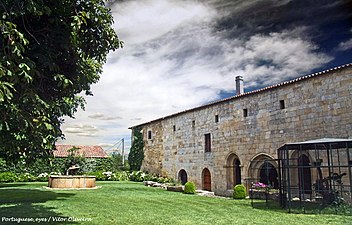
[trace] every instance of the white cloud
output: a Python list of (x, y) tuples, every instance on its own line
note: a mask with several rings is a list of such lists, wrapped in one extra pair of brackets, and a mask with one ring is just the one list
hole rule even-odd
[(71, 133), (79, 133), (88, 131), (90, 132), (94, 132), (98, 130), (97, 127), (91, 125), (81, 124), (72, 124), (71, 127), (67, 127), (65, 130), (66, 132)]
[[(110, 54), (99, 83), (91, 87), (95, 97), (87, 97), (86, 112), (79, 111), (76, 115), (76, 120), (67, 119), (63, 127), (66, 135), (66, 142), (77, 144), (115, 143), (123, 137), (128, 143), (130, 133), (128, 127), (200, 105), (210, 101), (218, 99), (221, 91), (234, 91), (234, 76), (243, 74), (247, 87), (259, 84), (269, 85), (296, 76), (301, 75), (331, 60), (327, 55), (320, 53), (314, 44), (303, 38), (305, 29), (301, 27), (291, 31), (286, 30), (266, 35), (255, 34), (246, 39), (238, 38), (227, 39), (226, 33), (213, 31), (212, 27), (219, 15), (209, 6), (196, 1), (177, 1), (147, 0), (145, 1), (127, 1), (118, 5), (114, 10), (116, 21), (117, 32), (126, 44), (124, 48)], [(88, 127), (96, 129), (87, 131)], [(74, 127), (70, 124), (80, 124)]]
[(103, 120), (116, 120), (123, 119), (122, 117), (118, 116), (108, 116), (98, 112), (88, 116), (89, 118)]
[(77, 136), (94, 137), (97, 136), (97, 132), (99, 132), (99, 129), (96, 127), (91, 125), (85, 124), (66, 124), (66, 125), (63, 129), (65, 134), (72, 135), (73, 133), (76, 137)]
[(99, 113), (95, 113), (93, 114), (88, 116), (89, 118), (98, 119), (102, 118), (105, 116), (103, 114), (98, 112)]
[(114, 144), (108, 143), (101, 143), (97, 144), (98, 146), (105, 147), (110, 147), (114, 146)]
[(341, 51), (345, 51), (351, 49), (352, 49), (352, 38), (344, 42), (341, 42), (338, 47), (338, 50)]
[(156, 0), (145, 0), (143, 1), (130, 1), (119, 3), (111, 10), (114, 12), (116, 20), (115, 27), (120, 37), (126, 40), (126, 47), (138, 43), (146, 42), (159, 37), (171, 31), (185, 23), (192, 22), (196, 20), (206, 20), (210, 10), (200, 3), (192, 2)]

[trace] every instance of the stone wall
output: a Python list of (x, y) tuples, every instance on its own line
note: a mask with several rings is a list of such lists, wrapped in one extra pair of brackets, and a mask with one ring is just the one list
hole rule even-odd
[[(143, 125), (143, 129), (145, 140), (145, 158), (142, 169), (178, 179), (178, 173), (182, 168), (187, 172), (188, 180), (194, 181), (200, 190), (202, 186), (202, 172), (204, 168), (209, 169), (211, 176), (212, 190), (221, 195), (228, 195), (234, 184), (234, 166), (233, 161), (237, 158), (240, 162), (241, 180), (244, 184), (247, 178), (257, 176), (258, 171), (251, 171), (251, 161), (258, 159), (272, 159), (277, 158), (277, 149), (285, 143), (296, 142), (328, 137), (339, 138), (352, 138), (352, 67), (334, 70), (327, 73), (276, 87), (266, 89), (258, 92), (237, 97), (204, 107), (197, 108)], [(205, 152), (204, 147), (205, 139), (204, 135), (211, 133), (211, 152)], [(149, 129), (154, 133), (153, 140), (147, 140), (147, 133)], [(217, 115), (218, 121), (214, 120)]]
[[(168, 176), (168, 175), (163, 169), (164, 150), (163, 149), (163, 128), (161, 122), (157, 122), (149, 124), (142, 129), (144, 142), (144, 159), (142, 163), (141, 170), (150, 172), (151, 173), (162, 176)], [(148, 137), (148, 132), (150, 132), (151, 137)]]

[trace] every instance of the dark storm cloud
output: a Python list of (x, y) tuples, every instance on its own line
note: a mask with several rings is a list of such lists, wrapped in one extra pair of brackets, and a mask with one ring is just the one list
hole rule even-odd
[(290, 29), (291, 27), (304, 26), (312, 26), (321, 29), (328, 24), (345, 21), (351, 18), (351, 5), (352, 1), (337, 0), (335, 1), (328, 0), (284, 1), (263, 1), (253, 0), (255, 1), (241, 0), (234, 1), (230, 0), (217, 0), (212, 3), (222, 17), (218, 20), (217, 28), (220, 29), (231, 30), (235, 34), (241, 33), (242, 34), (278, 32), (283, 29)]
[[(214, 0), (211, 4), (215, 7), (221, 16), (215, 25), (214, 29), (218, 31), (225, 31), (228, 38), (239, 37), (243, 39), (248, 38), (256, 34), (267, 34), (284, 30), (294, 29), (297, 27), (307, 27), (299, 36), (316, 44), (321, 51), (330, 54), (335, 54), (331, 52), (342, 42), (346, 42), (350, 40), (351, 36), (350, 28), (352, 27), (352, 0), (313, 0), (271, 1), (267, 0), (263, 1), (257, 0), (250, 1), (246, 0)], [(339, 62), (332, 61), (331, 64)], [(347, 61), (341, 63), (347, 63)]]

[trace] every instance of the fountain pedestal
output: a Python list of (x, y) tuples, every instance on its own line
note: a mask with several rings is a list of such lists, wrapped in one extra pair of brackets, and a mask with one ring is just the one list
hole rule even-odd
[(49, 177), (48, 187), (53, 188), (95, 188), (96, 186), (96, 177), (94, 176), (79, 176), (73, 175), (75, 176), (52, 176), (54, 175), (50, 176)]

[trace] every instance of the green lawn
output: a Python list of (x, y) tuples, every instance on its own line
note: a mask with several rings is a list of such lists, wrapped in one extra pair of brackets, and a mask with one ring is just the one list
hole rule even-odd
[[(171, 192), (156, 188), (145, 187), (141, 183), (125, 182), (98, 182), (99, 189), (91, 190), (63, 191), (54, 191), (43, 188), (47, 183), (22, 183), (0, 184), (0, 224), (18, 224), (14, 222), (5, 222), (5, 218), (27, 218), (52, 220), (48, 222), (42, 222), (41, 224), (137, 224), (236, 224), (325, 224), (352, 224), (352, 216), (308, 214), (290, 214), (284, 211), (276, 210), (253, 209), (249, 200), (235, 200), (223, 198), (214, 198)], [(66, 219), (77, 220), (64, 222), (53, 221), (54, 218)], [(76, 221), (79, 219), (92, 220), (82, 222)], [(39, 224), (34, 222), (24, 223), (19, 224)]]

